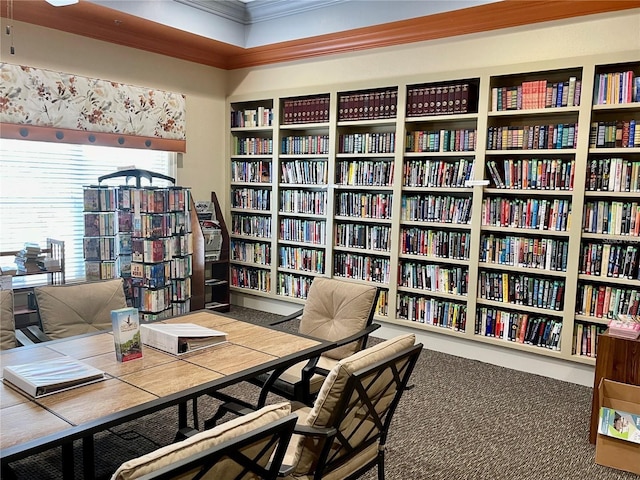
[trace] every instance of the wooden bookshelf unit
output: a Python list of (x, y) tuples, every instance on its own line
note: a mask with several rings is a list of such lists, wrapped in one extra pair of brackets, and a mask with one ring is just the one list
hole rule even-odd
[(640, 56), (626, 53), (389, 79), (383, 84), (354, 83), (319, 87), (318, 91), (274, 91), (230, 98), (231, 225), (231, 291), (302, 304), (312, 279), (317, 275), (377, 284), (382, 289), (376, 320), (585, 365), (595, 365), (598, 336), (617, 313), (637, 313), (640, 290), (640, 91)]

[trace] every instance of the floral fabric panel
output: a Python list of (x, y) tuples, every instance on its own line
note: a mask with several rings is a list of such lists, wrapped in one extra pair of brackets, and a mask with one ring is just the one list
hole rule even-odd
[(0, 62), (0, 122), (86, 131), (179, 140), (186, 140), (185, 109), (185, 95), (57, 72)]

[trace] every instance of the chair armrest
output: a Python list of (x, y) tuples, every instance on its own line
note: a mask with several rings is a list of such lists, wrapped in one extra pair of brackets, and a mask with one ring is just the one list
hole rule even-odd
[(303, 311), (303, 309), (301, 309), (291, 314), (277, 320), (268, 324), (269, 326), (273, 326), (281, 324), (290, 321), (294, 320), (298, 318), (302, 315)]
[[(330, 427), (322, 428), (296, 424), (293, 433), (305, 436), (316, 437), (320, 437), (323, 444), (318, 462), (318, 468), (322, 470), (332, 444), (332, 440), (337, 434), (337, 429), (334, 427)], [(283, 464), (280, 469), (278, 476), (283, 477), (289, 476), (293, 469), (293, 466)], [(322, 472), (316, 472), (314, 478), (319, 477)]]
[(374, 331), (381, 327), (381, 324), (372, 323), (364, 329), (350, 336), (340, 340), (336, 341), (336, 347), (342, 346), (351, 343), (360, 339), (364, 337), (365, 339)]

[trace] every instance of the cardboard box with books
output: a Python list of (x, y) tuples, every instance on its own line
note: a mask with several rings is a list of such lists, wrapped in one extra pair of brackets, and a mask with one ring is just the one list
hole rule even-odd
[(596, 442), (596, 451), (595, 460), (597, 464), (634, 473), (640, 475), (640, 444), (640, 440), (637, 429), (640, 428), (640, 423), (636, 424), (633, 422), (640, 421), (640, 386), (617, 382), (607, 379), (602, 379), (598, 389), (600, 412), (599, 426)]
[(139, 317), (137, 308), (127, 307), (111, 311), (112, 327), (114, 338), (116, 357), (118, 361), (123, 362), (143, 357)]

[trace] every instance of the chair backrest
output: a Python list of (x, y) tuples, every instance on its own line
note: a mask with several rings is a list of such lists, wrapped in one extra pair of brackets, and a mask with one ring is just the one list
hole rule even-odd
[(42, 286), (34, 288), (42, 329), (49, 338), (56, 339), (97, 331), (112, 329), (110, 311), (116, 309), (127, 307), (122, 278), (117, 279), (66, 285)]
[(296, 414), (291, 414), (290, 404), (286, 402), (263, 407), (259, 410), (232, 420), (210, 430), (203, 431), (183, 441), (166, 446), (146, 455), (122, 464), (113, 476), (111, 480), (192, 479), (238, 480), (251, 479), (276, 479), (297, 418)]
[[(316, 277), (312, 282), (303, 311), (299, 329), (300, 333), (332, 341), (336, 341), (350, 336), (359, 332), (372, 323), (378, 296), (380, 291), (376, 286), (352, 283), (339, 280), (321, 277)], [(324, 356), (338, 360), (348, 357), (362, 348), (366, 338), (356, 342), (350, 343), (324, 353)]]
[(13, 299), (13, 290), (0, 290), (0, 350), (10, 349), (16, 347), (15, 324), (14, 320)]
[[(365, 452), (375, 461), (380, 445), (384, 445), (392, 417), (422, 349), (422, 344), (415, 344), (415, 335), (407, 334), (386, 341), (361, 351), (339, 362), (325, 380), (313, 407), (304, 421), (304, 425), (320, 428), (334, 428), (338, 431), (334, 438), (324, 445), (315, 438), (308, 436), (296, 438), (297, 445), (292, 443), (290, 450), (295, 450), (290, 460), (294, 468), (293, 475), (315, 475), (316, 479), (340, 468), (347, 476), (350, 472), (348, 463)], [(363, 465), (358, 462), (358, 468)]]

